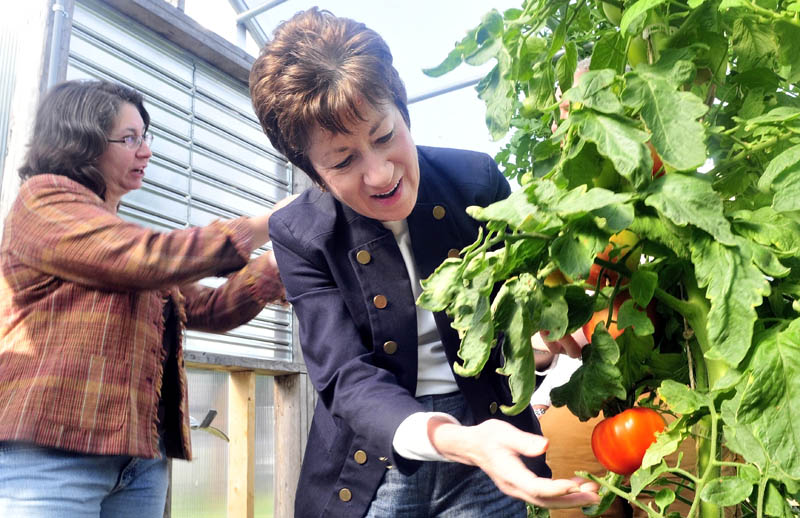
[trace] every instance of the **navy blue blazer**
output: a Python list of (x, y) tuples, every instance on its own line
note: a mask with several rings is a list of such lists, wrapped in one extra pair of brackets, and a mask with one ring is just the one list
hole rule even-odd
[[(391, 445), (396, 428), (408, 415), (425, 410), (414, 398), (417, 373), (417, 345), (415, 303), (408, 274), (394, 235), (378, 221), (360, 215), (327, 193), (313, 187), (271, 217), (270, 234), (281, 277), (298, 318), (300, 342), (310, 378), (319, 395), (307, 443), (296, 496), (295, 517), (363, 517), (388, 466), (413, 474), (420, 464), (395, 454)], [(508, 196), (511, 189), (490, 156), (481, 153), (419, 146), (420, 182), (417, 203), (407, 219), (413, 252), (423, 279), (432, 273), (441, 262), (476, 239), (479, 224), (464, 212), (469, 205), (485, 206)], [(490, 418), (504, 419), (525, 431), (541, 434), (540, 427), (530, 408), (517, 416), (504, 416), (497, 406), (512, 403), (506, 378), (496, 373), (500, 360), (501, 347), (496, 347), (478, 379), (454, 376), (478, 423)], [(434, 315), (449, 363), (458, 361), (459, 338), (445, 313)], [(539, 476), (551, 476), (542, 456), (525, 460)], [(375, 299), (382, 295), (386, 301), (385, 307)]]

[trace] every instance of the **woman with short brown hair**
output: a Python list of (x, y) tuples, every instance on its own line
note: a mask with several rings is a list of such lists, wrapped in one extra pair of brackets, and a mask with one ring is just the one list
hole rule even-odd
[(548, 507), (578, 506), (597, 502), (596, 486), (579, 480), (552, 480), (543, 456), (547, 443), (530, 408), (516, 416), (503, 416), (498, 405), (511, 403), (507, 378), (497, 373), (502, 361), (498, 346), (478, 378), (464, 378), (454, 375), (451, 364), (458, 361), (459, 337), (445, 313), (434, 313), (415, 306), (420, 284), (439, 264), (473, 242), (480, 227), (464, 210), (471, 205), (486, 206), (509, 195), (510, 187), (489, 155), (466, 151), (416, 146), (411, 138), (405, 90), (393, 65), (390, 51), (378, 34), (361, 24), (313, 7), (280, 25), (252, 68), (250, 82), (254, 108), (270, 141), (318, 185), (275, 214), (269, 230), (288, 296), (299, 320), (300, 340), (309, 376), (319, 394), (305, 454), (296, 499), (295, 517), (386, 517), (393, 516), (526, 517), (525, 501)]

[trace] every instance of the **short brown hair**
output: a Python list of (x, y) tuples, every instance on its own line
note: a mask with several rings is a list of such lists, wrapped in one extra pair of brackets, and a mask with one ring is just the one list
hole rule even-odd
[(307, 153), (311, 132), (316, 125), (335, 133), (349, 133), (348, 126), (363, 119), (356, 104), (363, 98), (373, 107), (392, 102), (400, 111), (406, 123), (410, 125), (405, 87), (392, 63), (393, 59), (387, 44), (376, 32), (351, 19), (336, 17), (332, 13), (315, 7), (299, 13), (277, 27), (272, 40), (263, 47), (250, 72), (250, 91), (254, 109), (266, 134), (274, 147), (305, 172), (313, 182), (323, 186), (323, 181), (310, 163)]
[(96, 166), (97, 160), (108, 148), (108, 137), (123, 103), (130, 103), (137, 109), (144, 123), (145, 133), (149, 127), (150, 117), (143, 104), (143, 96), (132, 88), (113, 82), (101, 80), (73, 80), (57, 84), (48, 91), (38, 106), (32, 135), (24, 163), (18, 172), (22, 180), (38, 174), (60, 174), (75, 180), (104, 198), (106, 189), (105, 180)]

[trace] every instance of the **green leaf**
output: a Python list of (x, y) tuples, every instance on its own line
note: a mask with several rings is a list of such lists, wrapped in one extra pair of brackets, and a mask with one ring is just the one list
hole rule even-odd
[(562, 91), (566, 91), (572, 87), (573, 78), (577, 65), (577, 47), (575, 43), (571, 41), (566, 43), (565, 48), (565, 52), (557, 61), (555, 69), (557, 78)]
[(646, 307), (650, 302), (653, 296), (655, 289), (658, 284), (658, 276), (655, 272), (641, 269), (633, 272), (629, 288), (629, 292), (636, 303), (642, 307)]
[(634, 301), (629, 299), (624, 302), (620, 307), (617, 319), (617, 327), (622, 330), (632, 326), (635, 335), (640, 336), (651, 335), (654, 331), (653, 324), (645, 311), (638, 308), (634, 305)]
[(608, 68), (613, 70), (618, 74), (623, 74), (627, 63), (625, 40), (621, 33), (615, 31), (603, 33), (595, 45), (594, 51), (592, 53), (590, 67), (591, 70), (596, 70)]
[(493, 272), (486, 260), (477, 257), (472, 259), (474, 275), (471, 280), (461, 282), (461, 288), (450, 308), (450, 313), (453, 318), (452, 327), (457, 330), (461, 339), (461, 344), (458, 355), (464, 361), (463, 365), (455, 364), (454, 371), (458, 374), (465, 377), (477, 375), (482, 369), (489, 355), (489, 351), (495, 346), (494, 328), (491, 318), (491, 309), (489, 299), (493, 285)]
[(692, 93), (676, 90), (680, 86), (672, 83), (673, 70), (658, 70), (646, 67), (640, 67), (626, 74), (627, 82), (622, 94), (622, 100), (624, 104), (640, 111), (642, 118), (652, 134), (651, 142), (664, 163), (677, 170), (683, 171), (694, 170), (706, 161), (705, 132), (703, 126), (697, 119), (705, 114), (708, 108), (701, 99)]
[(796, 52), (796, 48), (800, 48), (800, 28), (793, 24), (782, 21), (777, 21), (773, 27), (777, 41), (778, 47), (778, 60), (784, 71), (784, 75), (789, 83), (796, 83), (800, 78), (800, 53)]
[(477, 49), (465, 56), (464, 61), (469, 64), (475, 66), (479, 66), (487, 62), (491, 59), (497, 56), (498, 52), (504, 49), (502, 38), (503, 32), (503, 19), (499, 12), (494, 9), (487, 13), (484, 17), (476, 35)]
[(642, 185), (650, 179), (652, 166), (652, 160), (648, 149), (644, 144), (649, 138), (648, 134), (638, 129), (631, 123), (622, 122), (615, 118), (591, 111), (582, 111), (571, 114), (572, 124), (577, 124), (579, 136), (595, 144), (600, 154), (610, 159), (618, 173), (627, 178), (636, 186)]
[(563, 194), (558, 201), (551, 206), (551, 210), (555, 211), (563, 218), (573, 215), (581, 215), (610, 206), (628, 202), (632, 198), (632, 194), (628, 193), (618, 193), (600, 188), (593, 188), (588, 190), (584, 184)]
[(566, 406), (582, 421), (586, 421), (592, 417), (597, 416), (604, 402), (612, 398), (625, 399), (626, 391), (620, 382), (621, 374), (616, 364), (620, 356), (620, 352), (618, 346), (605, 329), (604, 323), (600, 323), (595, 329), (592, 339), (592, 346), (583, 348), (582, 353), (582, 364), (573, 374), (567, 383), (554, 389), (551, 393), (551, 398), (555, 406)]
[(651, 9), (666, 2), (668, 0), (637, 0), (634, 4), (627, 6), (620, 21), (620, 30), (622, 33), (626, 33), (634, 20), (635, 20)]
[(476, 39), (478, 28), (471, 31), (463, 38), (440, 64), (431, 68), (423, 69), (423, 72), (430, 77), (439, 77), (457, 68), (463, 61), (465, 56), (475, 51), (478, 46)]
[[(643, 486), (649, 484), (653, 481), (645, 475), (650, 467), (655, 466), (663, 465), (662, 459), (667, 456), (677, 451), (681, 444), (691, 436), (690, 428), (687, 423), (688, 419), (685, 415), (668, 424), (664, 431), (658, 434), (654, 443), (649, 446), (644, 455), (641, 468), (637, 472), (631, 479), (632, 490), (637, 494), (645, 487)], [(640, 473), (643, 476), (635, 476)], [(656, 472), (659, 471), (657, 467)]]
[(800, 254), (800, 221), (793, 220), (788, 214), (776, 212), (772, 207), (764, 207), (753, 211), (738, 211), (730, 215), (737, 233), (752, 240), (754, 242), (769, 247), (784, 257), (790, 257)]
[(479, 97), (486, 103), (486, 114), (485, 118), (487, 126), (493, 139), (497, 140), (503, 137), (509, 130), (514, 101), (514, 83), (503, 76), (511, 57), (507, 55), (507, 51), (503, 46), (498, 55), (498, 64), (479, 83), (476, 87), (479, 93)]
[(591, 250), (587, 249), (575, 236), (569, 235), (563, 235), (554, 239), (550, 247), (550, 255), (560, 270), (570, 278), (583, 278), (587, 276), (593, 262), (594, 255)]
[(614, 84), (616, 76), (613, 70), (609, 69), (604, 69), (597, 71), (587, 71), (582, 75), (578, 84), (573, 88), (565, 92), (564, 98), (574, 103), (581, 103), (587, 107), (605, 114), (622, 114), (624, 108), (618, 97), (609, 87)]
[(658, 491), (655, 496), (654, 499), (659, 508), (663, 511), (676, 500), (676, 496), (675, 492), (668, 488), (666, 488)]
[(761, 466), (762, 470), (772, 465), (795, 480), (800, 479), (800, 429), (797, 425), (796, 417), (800, 411), (800, 320), (795, 319), (786, 328), (778, 332), (770, 332), (760, 335), (750, 364), (749, 375), (744, 377), (737, 389), (737, 397), (728, 404), (723, 406), (723, 417), (728, 428), (726, 434), (730, 433), (737, 438), (734, 443), (747, 460)]
[(449, 306), (454, 299), (460, 283), (460, 276), (463, 270), (464, 265), (461, 259), (448, 259), (441, 263), (436, 269), (427, 279), (421, 281), (423, 290), (416, 302), (418, 305), (433, 312), (443, 311)]
[(562, 221), (550, 212), (541, 210), (538, 206), (529, 201), (529, 196), (526, 190), (519, 190), (512, 193), (507, 199), (496, 202), (484, 208), (473, 206), (467, 209), (468, 214), (479, 221), (501, 221), (513, 228), (526, 232), (542, 232), (548, 229), (561, 227)]
[(800, 145), (796, 145), (784, 151), (772, 160), (759, 180), (758, 186), (762, 191), (771, 190), (774, 194), (772, 208), (778, 212), (787, 212), (800, 210), (800, 173)]
[(513, 406), (501, 405), (501, 411), (508, 415), (516, 415), (529, 405), (531, 396), (535, 388), (535, 376), (531, 375), (535, 369), (531, 337), (536, 330), (531, 325), (538, 319), (530, 317), (541, 312), (538, 295), (542, 292), (536, 292), (537, 281), (529, 273), (506, 282), (507, 292), (506, 300), (513, 299), (512, 307), (506, 310), (504, 318), (498, 319), (497, 324), (501, 326), (504, 332), (503, 349), (505, 364), (497, 372), (508, 377), (513, 402)]
[(711, 408), (713, 405), (713, 400), (707, 395), (691, 389), (686, 385), (670, 380), (664, 380), (658, 390), (659, 396), (666, 402), (670, 409), (679, 414), (693, 414), (705, 408)]
[(753, 488), (752, 484), (737, 477), (728, 476), (718, 478), (710, 481), (703, 489), (700, 496), (701, 500), (720, 506), (733, 506), (745, 500), (750, 494)]
[(750, 349), (753, 332), (753, 326), (757, 316), (755, 309), (770, 292), (770, 285), (742, 247), (727, 247), (704, 235), (696, 234), (692, 244), (692, 259), (695, 264), (696, 274), (699, 286), (706, 288), (706, 296), (711, 302), (707, 325), (709, 337), (712, 348), (705, 355), (711, 359), (721, 360), (733, 367), (738, 365)]
[(649, 189), (650, 196), (646, 197), (645, 204), (655, 208), (675, 224), (679, 226), (684, 226), (691, 224), (709, 233), (718, 241), (723, 244), (732, 245), (736, 242), (728, 221), (723, 214), (723, 204), (711, 185), (706, 179), (694, 175), (678, 174), (667, 174), (654, 181)]
[(770, 61), (774, 60), (778, 54), (778, 46), (772, 26), (759, 23), (756, 19), (749, 17), (738, 17), (733, 22), (732, 44), (738, 67), (745, 69), (768, 65)]

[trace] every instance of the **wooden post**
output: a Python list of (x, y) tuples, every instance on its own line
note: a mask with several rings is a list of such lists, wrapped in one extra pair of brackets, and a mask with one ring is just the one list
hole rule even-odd
[(255, 456), (255, 386), (256, 376), (254, 371), (239, 371), (230, 373), (229, 402), (229, 451), (227, 517), (232, 518), (253, 518), (254, 514)]
[(296, 488), (299, 477), (302, 455), (302, 446), (306, 431), (302, 426), (301, 419), (301, 386), (299, 373), (290, 375), (276, 376), (274, 380), (275, 430), (275, 518), (292, 518), (294, 514), (294, 501)]

